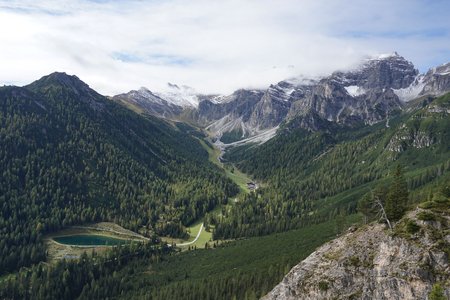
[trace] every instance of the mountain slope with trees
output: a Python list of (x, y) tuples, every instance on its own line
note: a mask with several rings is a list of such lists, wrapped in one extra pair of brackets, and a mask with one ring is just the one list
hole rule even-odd
[(450, 93), (431, 101), (425, 100), (420, 108), (391, 118), (387, 127), (385, 122), (359, 128), (343, 127), (321, 119), (326, 129), (314, 133), (287, 123), (277, 137), (260, 146), (235, 148), (223, 157), (233, 162), (243, 171), (254, 176), (256, 180), (265, 182), (264, 187), (239, 202), (221, 218), (212, 219), (216, 225), (215, 237), (222, 238), (267, 234), (299, 227), (333, 218), (341, 213), (346, 214), (355, 212), (357, 200), (377, 184), (386, 182), (395, 165), (402, 165), (408, 186), (413, 193), (412, 202), (415, 198), (414, 194), (432, 182), (449, 175), (450, 168)]
[(153, 117), (143, 117), (101, 96), (76, 77), (60, 73), (53, 73), (25, 87), (0, 87), (0, 169), (2, 173), (0, 177), (0, 272), (7, 272), (44, 260), (46, 251), (42, 242), (42, 235), (73, 224), (97, 221), (111, 221), (148, 236), (155, 234), (183, 237), (184, 227), (238, 191), (237, 187), (221, 173), (219, 169), (208, 161), (208, 154), (196, 139), (185, 133), (185, 129)]

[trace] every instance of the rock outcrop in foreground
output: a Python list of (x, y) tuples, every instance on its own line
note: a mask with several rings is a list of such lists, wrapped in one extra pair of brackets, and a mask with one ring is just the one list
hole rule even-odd
[(448, 201), (442, 210), (417, 209), (406, 216), (396, 227), (393, 233), (386, 229), (384, 225), (378, 224), (369, 225), (353, 231), (324, 245), (291, 270), (280, 283), (267, 295), (262, 299), (390, 299), (427, 299), (433, 285), (438, 284), (443, 287), (445, 296), (450, 300), (450, 268), (449, 264), (450, 244), (450, 218)]

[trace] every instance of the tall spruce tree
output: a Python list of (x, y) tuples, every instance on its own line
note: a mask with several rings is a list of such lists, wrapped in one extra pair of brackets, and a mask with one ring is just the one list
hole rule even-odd
[(406, 181), (403, 175), (402, 169), (400, 165), (397, 165), (393, 175), (393, 181), (389, 189), (386, 201), (385, 208), (387, 216), (391, 221), (396, 221), (400, 219), (404, 215), (406, 208), (408, 200), (409, 195)]

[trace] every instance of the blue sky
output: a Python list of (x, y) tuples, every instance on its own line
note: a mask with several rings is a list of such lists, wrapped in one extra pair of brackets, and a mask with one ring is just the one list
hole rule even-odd
[(0, 35), (2, 42), (0, 49), (0, 84), (25, 84), (53, 71), (63, 71), (76, 75), (102, 93), (110, 95), (145, 86), (153, 90), (162, 90), (170, 82), (192, 86), (202, 93), (228, 93), (243, 87), (262, 88), (286, 78), (299, 75), (314, 76), (325, 75), (337, 69), (343, 70), (351, 68), (367, 56), (396, 51), (415, 64), (422, 73), (431, 67), (450, 61), (450, 22), (448, 16), (450, 1), (388, 0), (367, 1), (345, 0), (234, 0), (214, 1), (210, 0), (172, 1), (52, 0), (0, 1)]

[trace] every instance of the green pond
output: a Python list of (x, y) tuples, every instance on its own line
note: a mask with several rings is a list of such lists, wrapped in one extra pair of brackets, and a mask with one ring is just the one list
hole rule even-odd
[(72, 235), (68, 236), (64, 236), (58, 237), (53, 238), (56, 242), (67, 245), (86, 246), (112, 246), (125, 244), (130, 242), (127, 240), (119, 239), (106, 236), (98, 235)]

